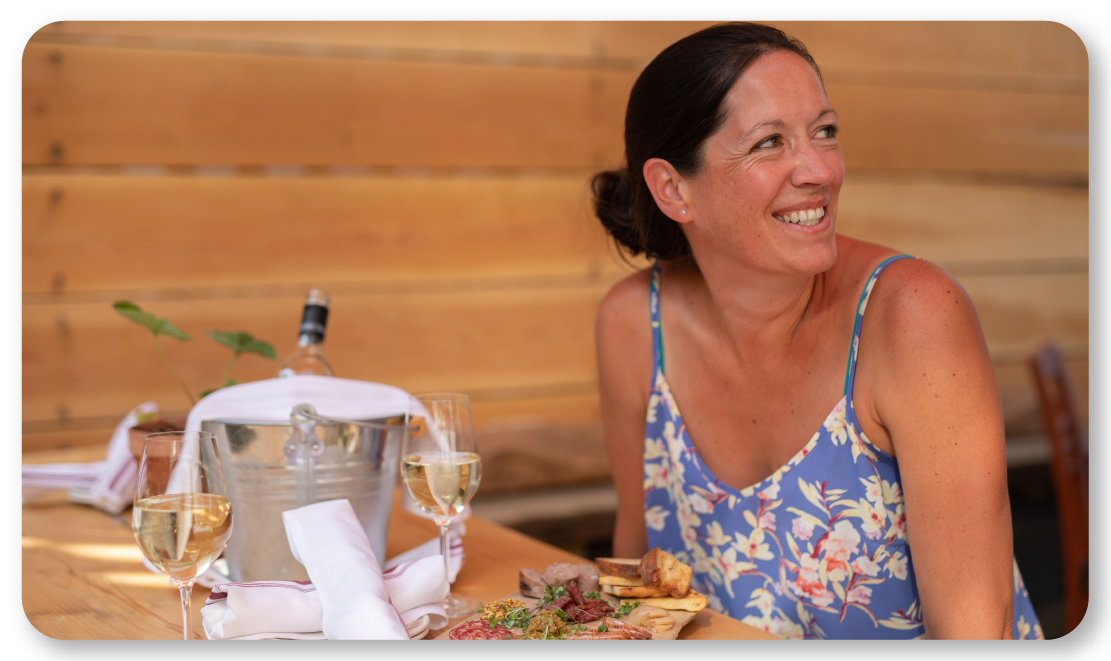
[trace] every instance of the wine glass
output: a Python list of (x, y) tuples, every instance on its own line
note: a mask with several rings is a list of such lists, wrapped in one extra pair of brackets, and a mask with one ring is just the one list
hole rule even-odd
[(231, 509), (224, 472), (214, 435), (208, 432), (186, 431), (150, 434), (146, 438), (139, 469), (133, 513), (133, 533), (144, 556), (179, 588), (182, 602), (185, 641), (190, 639), (192, 627), (190, 596), (194, 582), (223, 552), (232, 531)]
[[(410, 402), (409, 425), (403, 438), (402, 457), (402, 475), (411, 496), (421, 510), (432, 517), (439, 527), (440, 547), (445, 562), (445, 572), (449, 576), (447, 534), (451, 518), (463, 510), (476, 492), (481, 478), (481, 462), (475, 448), (473, 419), (468, 396), (456, 393), (432, 393), (413, 396)], [(449, 592), (442, 604), (449, 618), (465, 617), (474, 614), (482, 605), (477, 600), (459, 597)]]

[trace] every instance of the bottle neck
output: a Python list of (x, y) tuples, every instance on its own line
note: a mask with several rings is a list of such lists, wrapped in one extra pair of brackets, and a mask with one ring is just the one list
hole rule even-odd
[(322, 352), (323, 342), (323, 338), (318, 335), (307, 333), (302, 333), (299, 337), (298, 344), (300, 348), (305, 348), (311, 352), (316, 353)]

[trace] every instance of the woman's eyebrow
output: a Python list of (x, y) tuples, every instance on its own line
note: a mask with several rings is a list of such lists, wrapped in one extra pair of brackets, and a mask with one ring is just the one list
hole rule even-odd
[[(784, 122), (781, 120), (770, 120), (772, 121), (761, 122), (755, 125), (740, 138), (743, 141), (747, 140), (752, 134), (765, 127), (772, 126), (776, 128), (784, 126)], [(827, 115), (832, 114), (836, 117), (836, 112), (831, 108), (827, 108), (820, 112), (813, 121), (816, 122), (820, 120)]]
[(767, 126), (782, 127), (785, 123), (781, 120), (773, 120), (771, 121), (762, 122), (755, 125), (741, 137), (742, 142), (746, 140), (754, 133)]

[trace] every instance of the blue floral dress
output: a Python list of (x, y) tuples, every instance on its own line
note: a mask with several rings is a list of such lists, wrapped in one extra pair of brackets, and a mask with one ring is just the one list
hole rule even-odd
[[(860, 328), (867, 301), (878, 276), (889, 263), (909, 255), (900, 255), (881, 262), (868, 280), (858, 306), (843, 396), (818, 430), (794, 457), (763, 481), (739, 490), (721, 482), (703, 462), (690, 438), (664, 374), (659, 308), (660, 270), (658, 262), (651, 272), (650, 305), (655, 369), (648, 409), (644, 453), (645, 520), (649, 547), (660, 547), (694, 568), (693, 587), (708, 596), (710, 607), (783, 638), (907, 639), (925, 636), (906, 524), (898, 464), (894, 458), (872, 445), (861, 431), (851, 404)], [(1016, 564), (1014, 568), (1014, 639), (1043, 637)]]

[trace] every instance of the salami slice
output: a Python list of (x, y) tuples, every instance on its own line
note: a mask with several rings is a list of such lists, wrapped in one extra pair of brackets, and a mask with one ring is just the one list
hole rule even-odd
[(475, 620), (468, 622), (464, 622), (449, 632), (449, 639), (454, 640), (492, 640), (515, 639), (515, 637), (511, 631), (503, 626), (491, 627), (488, 622), (481, 620)]

